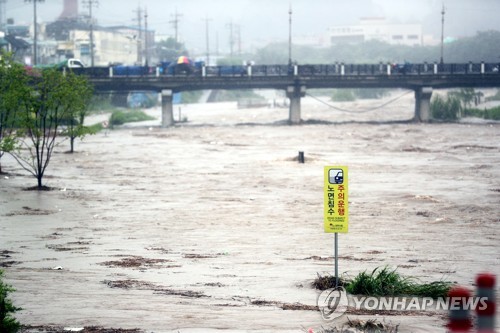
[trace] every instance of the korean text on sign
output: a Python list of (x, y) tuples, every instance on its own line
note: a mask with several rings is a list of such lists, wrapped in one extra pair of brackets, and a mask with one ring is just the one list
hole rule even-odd
[(328, 233), (348, 233), (348, 178), (347, 167), (343, 166), (326, 166), (324, 169), (324, 230)]

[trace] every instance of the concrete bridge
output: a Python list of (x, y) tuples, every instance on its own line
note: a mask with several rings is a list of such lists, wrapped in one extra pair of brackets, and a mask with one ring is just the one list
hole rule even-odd
[(301, 99), (308, 89), (325, 88), (402, 88), (415, 90), (415, 121), (426, 122), (431, 119), (430, 104), (433, 89), (463, 87), (481, 88), (492, 87), (500, 87), (500, 65), (483, 63), (447, 64), (428, 63), (399, 65), (385, 64), (344, 64), (338, 63), (326, 65), (291, 65), (227, 66), (205, 66), (190, 74), (163, 74), (161, 67), (139, 67), (141, 72), (133, 71), (117, 75), (112, 67), (80, 68), (73, 70), (78, 73), (87, 75), (97, 91), (113, 91), (117, 92), (143, 90), (158, 91), (162, 97), (162, 128), (173, 125), (173, 108), (172, 101), (173, 93), (185, 91), (219, 89), (225, 90), (238, 89), (283, 89), (290, 100), (289, 124), (299, 124), (301, 120)]

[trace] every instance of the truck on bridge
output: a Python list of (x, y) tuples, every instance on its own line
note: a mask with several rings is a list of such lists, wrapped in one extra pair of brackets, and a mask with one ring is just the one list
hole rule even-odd
[(71, 68), (71, 69), (78, 68), (84, 68), (86, 67), (83, 62), (79, 59), (74, 58), (70, 58), (59, 62), (55, 64), (49, 64), (37, 65), (33, 68), (38, 68), (42, 69), (47, 68), (53, 68), (62, 69), (60, 70)]

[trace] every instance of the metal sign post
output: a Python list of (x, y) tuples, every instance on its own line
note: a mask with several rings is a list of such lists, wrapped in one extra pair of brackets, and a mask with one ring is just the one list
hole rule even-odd
[(339, 283), (338, 270), (338, 233), (336, 233), (334, 234), (335, 246), (334, 252), (335, 258), (335, 287), (338, 287)]
[(339, 283), (338, 268), (338, 233), (348, 233), (348, 175), (346, 166), (324, 166), (324, 229), (326, 233), (334, 233), (334, 238), (335, 270), (336, 286), (337, 288)]

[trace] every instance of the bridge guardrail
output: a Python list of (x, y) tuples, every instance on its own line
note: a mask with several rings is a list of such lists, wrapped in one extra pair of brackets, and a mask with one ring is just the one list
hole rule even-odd
[(189, 74), (178, 74), (159, 71), (157, 67), (137, 66), (124, 66), (77, 68), (71, 69), (78, 74), (84, 74), (95, 78), (104, 77), (155, 77), (174, 77), (179, 76), (202, 77), (261, 77), (306, 76), (311, 77), (328, 76), (374, 76), (403, 75), (470, 74), (493, 74), (500, 75), (500, 63), (465, 63), (443, 64), (434, 63), (412, 64), (407, 63), (403, 64), (347, 64), (337, 63), (324, 65), (318, 64), (290, 65), (261, 65), (245, 66), (241, 65), (231, 66), (206, 66)]

